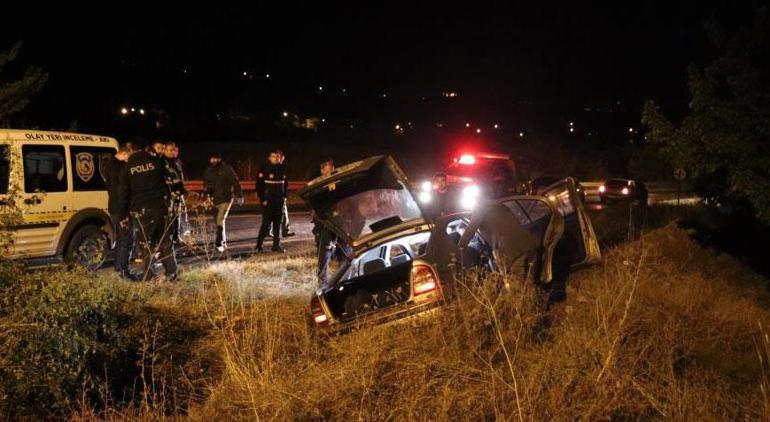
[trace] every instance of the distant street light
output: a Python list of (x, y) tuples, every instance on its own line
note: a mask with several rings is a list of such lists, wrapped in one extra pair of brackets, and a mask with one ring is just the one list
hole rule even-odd
[(288, 117), (289, 115), (290, 114), (286, 111), (285, 110), (282, 114), (283, 117)]
[(574, 127), (570, 127), (569, 130), (570, 133), (574, 133)]
[(395, 127), (396, 130), (400, 130), (401, 128), (400, 124), (396, 124)]
[(497, 129), (499, 128), (499, 125), (498, 124), (494, 124), (494, 128)]
[(524, 132), (519, 132), (519, 137), (524, 137)]
[(465, 125), (466, 128), (469, 128), (470, 127), (470, 123), (466, 122)]
[(131, 108), (131, 112), (135, 112), (136, 111), (135, 108)]
[(268, 73), (266, 73), (265, 76), (266, 79), (268, 79), (272, 76)]
[(145, 110), (144, 109), (140, 109), (139, 112), (142, 116), (143, 115), (145, 114)]
[(477, 134), (480, 134), (481, 133), (481, 129), (479, 128), (477, 128), (476, 131)]
[(128, 109), (124, 107), (122, 108), (121, 108), (120, 112), (123, 116), (124, 115), (128, 114)]

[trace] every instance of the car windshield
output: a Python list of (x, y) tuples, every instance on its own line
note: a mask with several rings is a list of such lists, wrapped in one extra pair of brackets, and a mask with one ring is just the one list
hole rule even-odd
[(420, 209), (406, 188), (399, 189), (379, 189), (362, 192), (348, 197), (334, 205), (332, 209), (332, 219), (335, 225), (345, 232), (353, 241), (372, 233), (400, 223), (421, 218)]
[(606, 186), (610, 188), (620, 188), (628, 186), (629, 184), (628, 180), (622, 179), (611, 179), (606, 182)]
[(10, 170), (9, 161), (9, 150), (7, 145), (0, 145), (0, 194), (7, 194), (9, 187), (9, 168)]

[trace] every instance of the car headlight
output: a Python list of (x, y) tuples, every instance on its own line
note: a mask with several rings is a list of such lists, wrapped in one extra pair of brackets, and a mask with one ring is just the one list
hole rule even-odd
[(629, 193), (629, 189), (626, 187), (624, 187), (621, 191), (622, 194), (624, 195), (628, 195)]
[(600, 193), (604, 193), (606, 190), (606, 189), (605, 185), (600, 185), (598, 189), (598, 190)]
[(421, 183), (421, 190), (424, 192), (429, 192), (431, 191), (433, 187), (431, 182), (429, 181), (425, 181)]
[(423, 191), (418, 194), (418, 200), (422, 203), (426, 203), (424, 204), (430, 203), (430, 202), (432, 198), (432, 193), (429, 191)]
[(471, 210), (477, 205), (481, 192), (479, 187), (475, 185), (470, 185), (463, 188), (460, 199), (460, 205), (462, 209), (467, 210)]

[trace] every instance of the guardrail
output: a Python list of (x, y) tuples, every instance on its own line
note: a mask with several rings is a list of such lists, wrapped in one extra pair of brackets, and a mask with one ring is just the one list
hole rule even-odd
[[(195, 192), (203, 192), (204, 190), (203, 181), (199, 180), (186, 180), (185, 183), (185, 187), (188, 191)], [(256, 189), (256, 181), (240, 181), (241, 189), (248, 192), (255, 191)], [(289, 181), (289, 191), (296, 191), (302, 189), (307, 183), (307, 181)]]

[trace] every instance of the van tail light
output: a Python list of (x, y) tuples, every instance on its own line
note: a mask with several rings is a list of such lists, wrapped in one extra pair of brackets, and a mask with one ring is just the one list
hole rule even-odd
[(322, 308), (320, 300), (318, 296), (314, 296), (311, 302), (310, 308), (311, 312), (314, 322), (318, 325), (324, 325), (328, 324), (328, 318)]
[(415, 265), (411, 271), (411, 277), (413, 289), (413, 295), (416, 296), (438, 290), (439, 282), (432, 268), (427, 265)]

